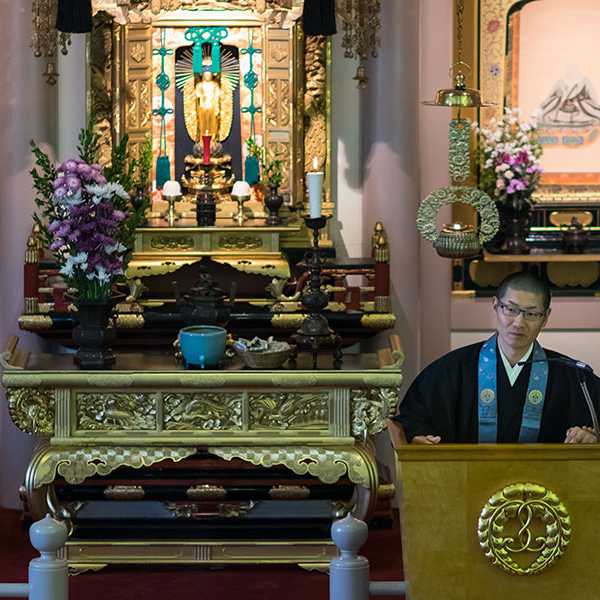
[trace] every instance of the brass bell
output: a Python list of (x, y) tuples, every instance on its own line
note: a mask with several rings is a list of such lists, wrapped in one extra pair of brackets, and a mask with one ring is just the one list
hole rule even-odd
[(365, 67), (362, 63), (358, 65), (356, 73), (353, 79), (357, 81), (359, 89), (366, 89), (369, 79), (369, 77), (367, 76)]
[(54, 63), (52, 62), (48, 62), (45, 70), (43, 74), (46, 80), (46, 83), (50, 85), (56, 85), (58, 80), (59, 74)]

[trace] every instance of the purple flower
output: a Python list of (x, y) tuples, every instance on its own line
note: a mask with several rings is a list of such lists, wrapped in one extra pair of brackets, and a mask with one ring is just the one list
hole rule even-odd
[(94, 173), (93, 169), (88, 165), (85, 163), (83, 163), (78, 165), (77, 170), (78, 175), (83, 179), (87, 181), (91, 179)]
[(124, 220), (126, 217), (125, 213), (122, 211), (118, 210), (114, 210), (113, 213), (113, 218), (119, 222)]
[(61, 177), (56, 178), (53, 183), (52, 185), (54, 190), (58, 189), (60, 187), (64, 186), (66, 182), (66, 178), (63, 176), (59, 176)]
[(66, 185), (69, 191), (72, 192), (76, 192), (81, 189), (81, 182), (79, 178), (74, 175), (70, 175), (66, 177)]
[(65, 186), (61, 186), (54, 191), (54, 197), (59, 200), (65, 197), (67, 193), (67, 189)]
[(77, 168), (77, 162), (74, 160), (68, 160), (61, 164), (59, 168), (60, 171), (68, 172), (69, 173), (76, 172)]
[(60, 227), (61, 223), (60, 221), (51, 221), (48, 226), (48, 231), (51, 233), (55, 233), (58, 229)]

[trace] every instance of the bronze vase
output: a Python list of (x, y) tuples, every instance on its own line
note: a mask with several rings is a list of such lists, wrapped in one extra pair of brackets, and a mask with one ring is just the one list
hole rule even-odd
[(502, 242), (500, 248), (501, 252), (507, 254), (527, 254), (531, 251), (526, 240), (529, 231), (531, 211), (531, 205), (528, 197), (519, 197), (498, 205), (499, 210), (502, 236)]
[(281, 222), (278, 212), (283, 203), (283, 197), (278, 192), (278, 186), (270, 186), (270, 190), (268, 194), (265, 198), (265, 206), (269, 211), (269, 215), (266, 220), (266, 225), (279, 225)]
[(76, 317), (77, 323), (73, 331), (73, 338), (78, 350), (74, 357), (74, 361), (80, 368), (93, 370), (109, 368), (115, 363), (115, 355), (110, 346), (115, 339), (115, 331), (112, 321), (112, 315), (119, 297), (111, 297), (97, 300), (85, 300), (73, 299), (77, 309)]

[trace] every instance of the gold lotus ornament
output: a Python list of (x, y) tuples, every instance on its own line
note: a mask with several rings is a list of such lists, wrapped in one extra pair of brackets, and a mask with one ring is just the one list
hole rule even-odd
[[(435, 190), (424, 199), (417, 212), (417, 227), (422, 237), (427, 240), (432, 242), (440, 256), (448, 258), (467, 258), (475, 256), (479, 253), (482, 244), (492, 239), (498, 231), (500, 222), (498, 209), (495, 202), (485, 193), (475, 188), (460, 186), (451, 186)], [(457, 202), (472, 205), (479, 212), (480, 222), (477, 232), (472, 226), (455, 223), (451, 225), (446, 225), (438, 233), (436, 221), (438, 210), (443, 206)]]
[(480, 546), (486, 556), (492, 563), (510, 574), (521, 575), (532, 575), (537, 574), (554, 564), (566, 550), (571, 538), (571, 520), (568, 511), (555, 493), (538, 484), (528, 483), (516, 483), (506, 487), (489, 498), (482, 510), (478, 522), (478, 534)]

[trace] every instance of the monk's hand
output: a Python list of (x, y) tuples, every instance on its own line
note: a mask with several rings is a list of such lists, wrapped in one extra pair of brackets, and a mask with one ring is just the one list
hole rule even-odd
[(441, 441), (441, 437), (432, 435), (427, 435), (423, 436), (414, 436), (411, 443), (416, 444), (421, 444), (430, 445), (439, 444)]
[(589, 444), (598, 443), (598, 438), (591, 427), (585, 426), (580, 427), (572, 427), (567, 430), (564, 444), (565, 443), (576, 444)]

